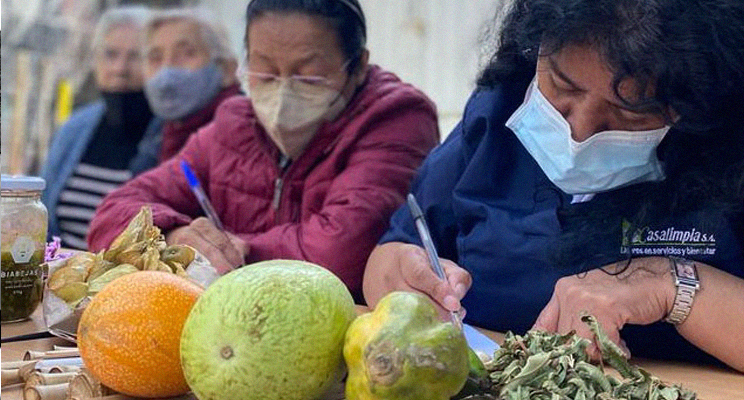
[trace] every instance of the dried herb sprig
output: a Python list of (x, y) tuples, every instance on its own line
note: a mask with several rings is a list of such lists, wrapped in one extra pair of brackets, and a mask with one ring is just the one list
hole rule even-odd
[(492, 360), (486, 362), (485, 366), (489, 373), (488, 379), (480, 382), (480, 393), (465, 398), (470, 399), (537, 400), (696, 400), (695, 393), (674, 385), (668, 385), (644, 370), (628, 363), (619, 347), (607, 338), (594, 317), (587, 315), (581, 318), (594, 333), (604, 362), (619, 372), (621, 379), (605, 373), (603, 366), (591, 364), (586, 351), (589, 341), (572, 333), (562, 335), (537, 331), (529, 331), (523, 336), (507, 332), (502, 347), (495, 352)]

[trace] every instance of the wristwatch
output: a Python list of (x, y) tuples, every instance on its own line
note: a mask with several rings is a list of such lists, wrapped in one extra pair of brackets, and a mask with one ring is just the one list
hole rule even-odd
[(690, 312), (695, 294), (700, 287), (696, 266), (693, 261), (676, 257), (669, 257), (671, 270), (675, 280), (675, 285), (677, 289), (672, 310), (664, 320), (675, 325), (680, 324), (685, 321)]

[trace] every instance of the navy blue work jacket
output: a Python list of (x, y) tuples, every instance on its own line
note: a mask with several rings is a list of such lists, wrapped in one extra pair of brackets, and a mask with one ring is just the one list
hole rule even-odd
[[(474, 283), (462, 303), (467, 312), (466, 322), (493, 330), (522, 333), (529, 329), (550, 298), (555, 284), (560, 277), (575, 274), (591, 265), (591, 260), (576, 268), (556, 267), (550, 256), (553, 243), (561, 232), (558, 210), (563, 207), (580, 207), (584, 204), (571, 204), (572, 197), (552, 184), (512, 132), (504, 124), (522, 102), (526, 87), (515, 88), (502, 85), (492, 89), (477, 89), (468, 101), (462, 120), (444, 142), (430, 153), (411, 188), (422, 208), (440, 257), (452, 260), (470, 272)], [(659, 221), (636, 232), (631, 247), (620, 239), (621, 226), (617, 230), (617, 240), (596, 243), (598, 253), (615, 255), (615, 261), (627, 259), (630, 251), (634, 257), (657, 255), (676, 255), (704, 262), (744, 277), (743, 236), (728, 224), (711, 227), (698, 221), (693, 216), (672, 221)], [(621, 333), (634, 356), (703, 360), (713, 360), (682, 338), (670, 324), (661, 322), (647, 326), (626, 326)], [(392, 241), (421, 244), (409, 211), (404, 205), (392, 216), (390, 229), (381, 239), (380, 244)], [(600, 267), (608, 264), (606, 258), (591, 267)], [(596, 198), (610, 193), (599, 193)]]

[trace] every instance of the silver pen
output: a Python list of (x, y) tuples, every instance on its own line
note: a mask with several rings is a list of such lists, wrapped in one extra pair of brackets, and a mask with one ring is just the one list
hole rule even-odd
[[(432, 239), (422, 211), (417, 202), (413, 194), (408, 194), (407, 199), (408, 206), (414, 220), (418, 232), (428, 257), (431, 267), (440, 279), (448, 283), (446, 275), (439, 261), (438, 255)], [(450, 316), (453, 323), (458, 329), (462, 330), (462, 322), (458, 311), (450, 311)]]

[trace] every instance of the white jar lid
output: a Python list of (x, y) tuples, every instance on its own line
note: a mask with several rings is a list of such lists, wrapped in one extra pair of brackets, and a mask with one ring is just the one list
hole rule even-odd
[(0, 190), (5, 191), (42, 191), (45, 189), (46, 183), (44, 179), (40, 177), (14, 175), (14, 176), (3, 174), (0, 178)]

